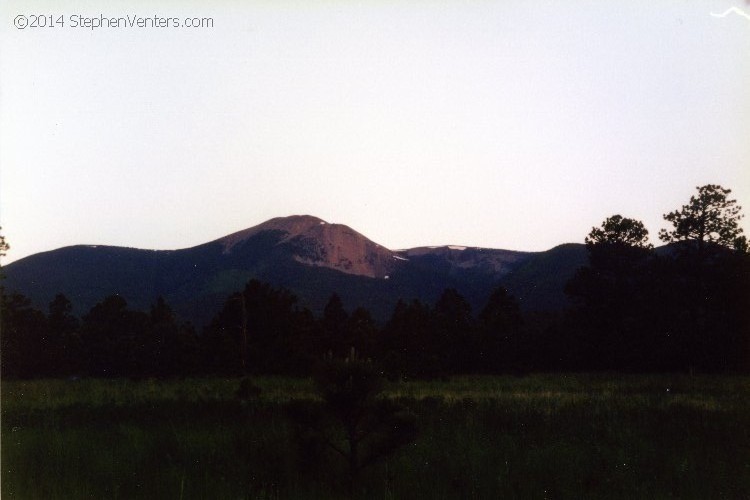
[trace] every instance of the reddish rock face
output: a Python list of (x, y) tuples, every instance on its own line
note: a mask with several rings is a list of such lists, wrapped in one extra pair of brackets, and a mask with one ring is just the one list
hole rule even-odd
[(376, 278), (384, 278), (396, 267), (398, 260), (393, 252), (384, 247), (373, 242), (347, 226), (339, 224), (330, 224), (318, 218), (306, 215), (275, 218), (254, 227), (232, 234), (220, 240), (224, 247), (224, 253), (231, 253), (233, 247), (253, 236), (265, 231), (277, 231), (281, 233), (277, 245), (283, 245), (289, 248), (297, 261), (313, 266), (325, 267), (351, 274)]

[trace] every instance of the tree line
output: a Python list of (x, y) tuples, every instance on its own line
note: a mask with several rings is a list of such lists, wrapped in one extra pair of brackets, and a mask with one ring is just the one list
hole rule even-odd
[(318, 361), (327, 358), (344, 359), (353, 349), (364, 357), (375, 360), (392, 376), (429, 377), (443, 374), (492, 370), (493, 361), (502, 358), (503, 342), (522, 322), (517, 302), (502, 289), (497, 290), (478, 320), (473, 317), (468, 302), (454, 289), (446, 290), (433, 308), (417, 300), (398, 303), (390, 320), (380, 327), (364, 307), (347, 313), (337, 293), (331, 296), (321, 316), (317, 318), (309, 309), (297, 307), (297, 298), (290, 291), (251, 279), (242, 291), (231, 295), (210, 323), (199, 332), (193, 325), (179, 321), (168, 304), (160, 297), (147, 312), (130, 309), (122, 297), (114, 295), (105, 298), (80, 319), (72, 314), (72, 303), (63, 295), (58, 295), (50, 304), (46, 314), (34, 308), (28, 299), (18, 294), (2, 294), (2, 376), (11, 378), (91, 376), (96, 377), (161, 377), (206, 375), (239, 376), (251, 374), (310, 375)]
[(658, 234), (666, 245), (654, 250), (643, 222), (618, 215), (609, 217), (585, 238), (590, 263), (579, 269), (565, 287), (572, 305), (561, 313), (522, 313), (517, 300), (499, 285), (476, 314), (457, 289), (446, 289), (433, 305), (416, 300), (397, 302), (389, 321), (379, 326), (363, 306), (347, 312), (339, 295), (333, 294), (319, 317), (298, 305), (297, 297), (289, 291), (253, 279), (226, 300), (222, 308), (201, 331), (179, 320), (166, 302), (160, 297), (147, 312), (132, 310), (121, 296), (107, 296), (80, 319), (72, 315), (72, 303), (62, 294), (53, 299), (46, 313), (36, 310), (23, 295), (0, 294), (1, 319), (0, 351), (3, 377), (155, 377), (266, 374), (309, 375), (320, 359), (345, 358), (353, 349), (363, 357), (372, 359), (383, 374), (393, 378), (430, 378), (462, 373), (522, 373), (530, 371), (750, 371), (750, 259), (746, 240), (739, 225), (740, 208), (721, 185), (705, 185), (682, 208), (663, 216), (673, 227)]

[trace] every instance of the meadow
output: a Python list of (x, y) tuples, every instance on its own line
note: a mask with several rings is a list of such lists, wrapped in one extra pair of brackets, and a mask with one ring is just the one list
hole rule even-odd
[[(518, 377), (456, 377), (445, 380), (390, 383), (384, 393), (417, 414), (418, 439), (364, 471), (352, 496), (359, 498), (397, 499), (564, 498), (750, 498), (750, 376), (687, 375), (553, 374)], [(352, 495), (344, 485), (345, 467), (334, 454), (311, 457), (297, 444), (286, 408), (289, 401), (317, 399), (312, 380), (260, 376), (252, 381), (262, 390), (257, 398), (238, 398), (239, 379), (208, 378), (177, 380), (43, 380), (2, 382), (2, 497), (9, 499), (137, 499), (346, 498)]]

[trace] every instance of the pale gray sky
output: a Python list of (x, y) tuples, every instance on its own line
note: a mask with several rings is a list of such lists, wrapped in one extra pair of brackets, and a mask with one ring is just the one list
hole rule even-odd
[[(12, 247), (5, 262), (71, 244), (103, 244), (168, 249), (193, 246), (281, 215), (309, 214), (350, 226), (389, 248), (449, 244), (541, 251), (563, 242), (582, 242), (589, 229), (615, 213), (644, 220), (655, 244), (663, 215), (687, 202), (698, 184), (717, 183), (727, 186), (750, 214), (750, 19), (735, 11), (722, 18), (710, 15), (735, 7), (750, 14), (748, 3), (727, 1), (407, 1), (41, 2), (11, 0), (0, 3), (0, 224)], [(72, 27), (75, 17), (211, 17), (214, 28)], [(64, 26), (15, 29), (17, 15), (63, 16)]]

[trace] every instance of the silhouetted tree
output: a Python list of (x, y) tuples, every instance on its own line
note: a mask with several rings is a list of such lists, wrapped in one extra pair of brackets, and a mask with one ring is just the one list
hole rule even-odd
[[(8, 298), (2, 285), (2, 281), (5, 277), (2, 269), (2, 257), (5, 257), (10, 247), (6, 241), (5, 236), (0, 233), (0, 350), (0, 370), (5, 374), (12, 377), (17, 376), (18, 362), (18, 358), (19, 354), (17, 348), (14, 344), (16, 341), (12, 339), (9, 341), (4, 333), (9, 326), (7, 322), (3, 317), (7, 306)], [(4, 367), (5, 363), (10, 363), (10, 369)], [(3, 227), (0, 227), (1, 232)]]
[(2, 312), (0, 328), (2, 335), (0, 335), (0, 365), (2, 369), (2, 376), (8, 378), (28, 378), (36, 376), (47, 371), (46, 360), (40, 355), (46, 343), (46, 319), (43, 313), (33, 308), (28, 298), (16, 293), (8, 295), (0, 288), (0, 308)]
[(603, 244), (614, 245), (620, 244), (630, 248), (642, 248), (649, 249), (653, 247), (648, 242), (648, 232), (642, 222), (634, 219), (625, 218), (618, 214), (605, 219), (600, 228), (593, 227), (589, 234), (585, 239), (586, 247), (592, 247)]
[(149, 333), (143, 344), (139, 348), (139, 355), (146, 371), (151, 376), (165, 376), (173, 374), (178, 368), (175, 359), (170, 356), (168, 344), (176, 338), (178, 328), (173, 311), (161, 295), (151, 306), (148, 319), (148, 327)]
[(730, 190), (707, 184), (680, 210), (665, 215), (665, 219), (673, 224), (673, 231), (661, 230), (660, 239), (673, 244), (655, 253), (647, 243), (647, 232), (640, 222), (616, 216), (607, 219), (600, 228), (593, 228), (586, 240), (590, 265), (580, 269), (566, 286), (566, 292), (575, 299), (575, 306), (567, 315), (563, 334), (576, 351), (575, 355), (567, 354), (578, 369), (660, 370), (722, 371), (742, 369), (749, 365), (750, 341), (747, 310), (749, 306), (750, 278), (747, 253), (742, 250), (743, 240), (738, 223), (742, 216), (736, 202), (727, 198)]
[(348, 351), (352, 347), (350, 333), (347, 327), (349, 317), (338, 294), (333, 293), (329, 299), (323, 311), (323, 315), (320, 321), (321, 335), (319, 348), (325, 353), (331, 353), (336, 356), (343, 357)]
[(648, 242), (648, 232), (640, 221), (616, 215), (605, 220), (600, 228), (593, 228), (585, 240), (589, 256), (589, 265), (579, 269), (566, 286), (565, 292), (575, 299), (576, 307), (570, 312), (567, 322), (569, 329), (569, 338), (574, 341), (579, 351), (575, 357), (586, 365), (580, 368), (635, 370), (641, 362), (638, 352), (646, 347), (648, 334), (641, 307), (652, 246)]
[(151, 307), (149, 314), (148, 331), (145, 341), (139, 349), (143, 357), (144, 371), (151, 376), (165, 377), (193, 375), (199, 372), (200, 366), (199, 340), (193, 327), (189, 324), (180, 324), (172, 309), (163, 298), (159, 297)]
[(413, 300), (410, 304), (400, 300), (394, 308), (394, 312), (381, 333), (380, 354), (385, 369), (389, 376), (395, 378), (430, 378), (436, 376), (440, 366), (438, 355), (436, 348), (437, 344), (435, 333), (432, 322), (432, 312), (429, 307), (418, 300)]
[(247, 335), (247, 320), (246, 305), (240, 301), (245, 300), (242, 293), (237, 292), (230, 295), (225, 302), (221, 311), (215, 315), (211, 322), (206, 328), (202, 337), (202, 350), (204, 357), (203, 366), (208, 373), (227, 375), (244, 375), (247, 370), (247, 344), (245, 340)]
[(649, 234), (642, 222), (634, 219), (625, 218), (618, 214), (607, 218), (602, 224), (600, 228), (593, 227), (585, 241), (591, 267), (601, 273), (609, 273), (615, 275), (615, 279), (620, 279), (632, 271), (633, 267), (643, 263), (654, 246), (648, 243)]
[(370, 356), (376, 353), (375, 345), (377, 341), (378, 333), (378, 328), (369, 311), (362, 307), (357, 307), (347, 319), (345, 329), (345, 339), (350, 349), (354, 348), (356, 352), (361, 353), (366, 356)]
[(456, 373), (469, 373), (475, 371), (476, 333), (475, 323), (471, 313), (471, 307), (464, 297), (452, 288), (444, 291), (436, 303), (434, 309), (433, 322), (435, 334), (435, 343), (433, 347), (437, 353), (440, 365), (439, 374)]
[(388, 456), (400, 447), (413, 441), (417, 434), (416, 417), (409, 410), (387, 398), (380, 397), (383, 387), (383, 380), (371, 362), (359, 358), (353, 348), (346, 360), (327, 359), (315, 371), (315, 383), (323, 403), (296, 401), (288, 405), (289, 414), (296, 426), (295, 431), (297, 441), (305, 455), (306, 460), (320, 461), (327, 450), (343, 459), (350, 481), (350, 495), (355, 488), (362, 469)]
[(297, 333), (303, 326), (308, 315), (294, 307), (298, 299), (287, 290), (274, 288), (257, 280), (250, 280), (241, 293), (232, 294), (227, 300), (223, 308), (216, 316), (207, 329), (204, 343), (209, 360), (209, 365), (212, 372), (239, 375), (249, 373), (287, 373), (295, 368), (303, 356), (295, 349)]
[(138, 357), (140, 353), (138, 347), (147, 331), (148, 317), (145, 313), (128, 309), (126, 300), (117, 294), (107, 297), (93, 307), (82, 319), (81, 334), (88, 375), (102, 377), (143, 376), (143, 366)]
[(679, 210), (668, 213), (663, 217), (674, 226), (671, 230), (661, 230), (660, 237), (664, 242), (677, 243), (669, 270), (668, 281), (671, 289), (677, 291), (670, 301), (674, 329), (672, 337), (677, 339), (683, 365), (692, 370), (717, 370), (736, 369), (747, 362), (748, 340), (746, 302), (740, 297), (747, 296), (748, 284), (746, 241), (738, 224), (743, 216), (736, 200), (728, 198), (731, 190), (713, 184), (698, 187), (698, 194)]
[(660, 239), (666, 243), (677, 242), (689, 242), (688, 248), (695, 247), (701, 254), (712, 247), (721, 246), (734, 249), (737, 245), (742, 246), (742, 230), (739, 226), (739, 222), (743, 216), (741, 210), (735, 199), (728, 199), (731, 190), (714, 184), (709, 184), (695, 188), (699, 191), (697, 196), (691, 196), (689, 203), (678, 210), (664, 215), (664, 219), (672, 224), (672, 230), (662, 229), (659, 234)]
[(502, 286), (494, 290), (485, 306), (479, 314), (480, 328), (480, 340), (477, 346), (478, 366), (485, 371), (494, 372), (511, 371), (515, 372), (521, 369), (522, 346), (520, 337), (523, 320), (518, 302)]
[[(10, 249), (10, 245), (7, 242), (4, 235), (0, 234), (0, 257), (3, 257), (7, 255), (7, 251)], [(0, 227), (0, 232), (2, 229), (2, 227)]]
[(79, 331), (80, 322), (72, 313), (73, 308), (72, 304), (64, 294), (57, 294), (49, 305), (47, 320), (48, 340), (49, 338), (47, 356), (50, 366), (49, 375), (58, 376), (67, 376), (80, 373), (81, 367), (82, 346)]

